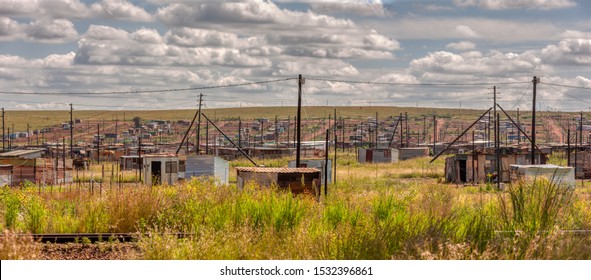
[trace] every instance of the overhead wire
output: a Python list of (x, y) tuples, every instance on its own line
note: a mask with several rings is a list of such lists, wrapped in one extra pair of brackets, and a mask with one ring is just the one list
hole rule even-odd
[(521, 102), (525, 96), (527, 92), (531, 86), (531, 83), (528, 82), (529, 85), (528, 86), (518, 101), (515, 103), (511, 109), (508, 109), (511, 111), (515, 109)]
[[(543, 84), (552, 89), (553, 89), (558, 92), (571, 97), (572, 98), (587, 104), (591, 105), (591, 102), (588, 101), (574, 96), (566, 92), (561, 91), (552, 86), (554, 84), (547, 83), (543, 83)], [(590, 87), (589, 89), (591, 89)]]
[(498, 85), (521, 84), (530, 83), (530, 81), (506, 82), (492, 82), (470, 83), (409, 83), (387, 82), (363, 81), (354, 80), (334, 79), (307, 76), (306, 79), (311, 80), (331, 82), (337, 82), (355, 84), (385, 85), (398, 86), (420, 87), (423, 86), (489, 86)]
[(279, 82), (297, 79), (298, 78), (284, 78), (280, 79), (239, 83), (223, 85), (216, 85), (196, 87), (180, 88), (159, 89), (149, 90), (133, 90), (121, 91), (99, 92), (28, 92), (6, 91), (0, 91), (0, 94), (12, 94), (35, 95), (91, 95), (114, 94), (121, 94), (144, 93), (153, 93), (174, 92), (185, 91), (202, 90), (224, 88), (239, 87), (243, 86), (256, 85)]
[(551, 86), (564, 87), (568, 88), (577, 89), (591, 90), (591, 87), (578, 86), (570, 85), (560, 84), (554, 83), (540, 82), (540, 84), (543, 84)]

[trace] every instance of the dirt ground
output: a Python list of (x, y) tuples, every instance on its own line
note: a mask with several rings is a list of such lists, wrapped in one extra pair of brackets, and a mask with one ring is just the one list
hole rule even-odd
[(102, 243), (82, 244), (78, 243), (58, 244), (52, 244), (48, 243), (43, 245), (40, 254), (40, 259), (45, 260), (131, 260), (140, 258), (140, 249), (133, 243)]

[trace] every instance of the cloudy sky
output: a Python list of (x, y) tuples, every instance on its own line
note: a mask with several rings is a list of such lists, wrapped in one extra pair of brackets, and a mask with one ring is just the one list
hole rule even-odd
[(0, 104), (7, 109), (69, 109), (68, 102), (78, 109), (161, 109), (196, 108), (199, 93), (203, 93), (206, 107), (295, 106), (297, 101), (297, 74), (304, 75), (304, 105), (380, 105), (487, 109), (492, 105), (492, 86), (498, 86), (499, 102), (505, 109), (531, 109), (532, 76), (540, 77), (538, 88), (538, 110), (591, 111), (591, 1), (561, 0), (512, 0), (384, 1), (376, 0), (327, 1), (293, 0), (268, 1), (136, 0), (0, 0)]

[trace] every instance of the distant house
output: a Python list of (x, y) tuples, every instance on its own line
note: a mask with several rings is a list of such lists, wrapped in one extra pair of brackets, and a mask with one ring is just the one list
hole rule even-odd
[(34, 150), (18, 150), (2, 153), (0, 153), (0, 165), (12, 165), (11, 185), (14, 186), (27, 182), (46, 184), (53, 184), (68, 183), (73, 181), (73, 160), (60, 158), (40, 158), (45, 150), (38, 149)]
[(120, 170), (138, 170), (140, 166), (140, 159), (138, 155), (128, 155), (126, 156), (121, 156), (119, 161), (120, 163)]
[(265, 187), (269, 187), (275, 184), (281, 189), (288, 190), (295, 194), (307, 193), (316, 195), (320, 195), (319, 189), (321, 185), (321, 172), (315, 168), (277, 168), (255, 167), (236, 167), (237, 175), (237, 186), (242, 189), (249, 182), (253, 182)]
[(192, 177), (212, 177), (219, 181), (219, 183), (227, 185), (229, 182), (229, 162), (219, 157), (213, 156), (207, 156), (189, 155), (187, 156), (179, 157), (179, 179), (189, 179)]
[(32, 149), (30, 150), (17, 150), (6, 152), (0, 153), (0, 158), (12, 158), (29, 159), (38, 158), (42, 157), (45, 153), (45, 149)]
[(539, 178), (545, 178), (554, 183), (558, 185), (574, 188), (576, 183), (575, 178), (574, 167), (568, 167), (558, 166), (550, 164), (544, 164), (540, 165), (510, 165), (510, 172), (511, 182), (519, 179), (528, 180), (535, 180)]
[(12, 174), (13, 166), (11, 165), (5, 164), (1, 164), (0, 167), (0, 187), (8, 185), (9, 186), (13, 185), (12, 184)]
[(358, 148), (358, 162), (363, 163), (393, 163), (398, 162), (399, 154), (398, 149), (382, 149), (362, 148)]
[(576, 168), (575, 173), (576, 178), (585, 179), (591, 179), (591, 153), (590, 149), (585, 151), (570, 151), (570, 158), (571, 166), (574, 166)]
[[(324, 184), (325, 176), (328, 176), (327, 180), (330, 184), (332, 181), (332, 161), (330, 158), (328, 161), (327, 168), (325, 171), (325, 160), (323, 159), (301, 159), (300, 162), (300, 166), (298, 167), (311, 168), (315, 168), (321, 171), (321, 184)], [(296, 161), (291, 159), (288, 163), (288, 167), (293, 168), (297, 167), (296, 166)]]
[(429, 156), (429, 151), (430, 151), (429, 147), (412, 147), (408, 148), (399, 148), (398, 150), (398, 154), (399, 160), (405, 160), (414, 158), (421, 157)]
[(179, 161), (179, 157), (172, 155), (146, 155), (142, 156), (143, 166), (143, 180), (145, 185), (158, 185), (165, 184), (172, 185), (178, 183)]
[[(490, 151), (480, 152), (465, 154), (459, 154), (446, 158), (445, 167), (445, 177), (447, 182), (454, 183), (476, 183), (489, 181), (495, 181), (498, 176), (502, 182), (510, 182), (510, 177), (509, 170), (511, 165), (526, 165), (530, 163), (530, 154), (525, 152), (510, 150), (503, 148), (500, 157), (500, 177), (496, 171), (496, 155)], [(546, 154), (535, 153), (536, 161), (545, 164), (547, 160)]]

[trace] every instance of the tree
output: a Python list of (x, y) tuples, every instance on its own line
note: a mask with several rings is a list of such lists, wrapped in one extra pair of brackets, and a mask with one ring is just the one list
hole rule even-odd
[(137, 116), (132, 119), (132, 120), (134, 123), (134, 127), (137, 128), (141, 128), (141, 118)]

